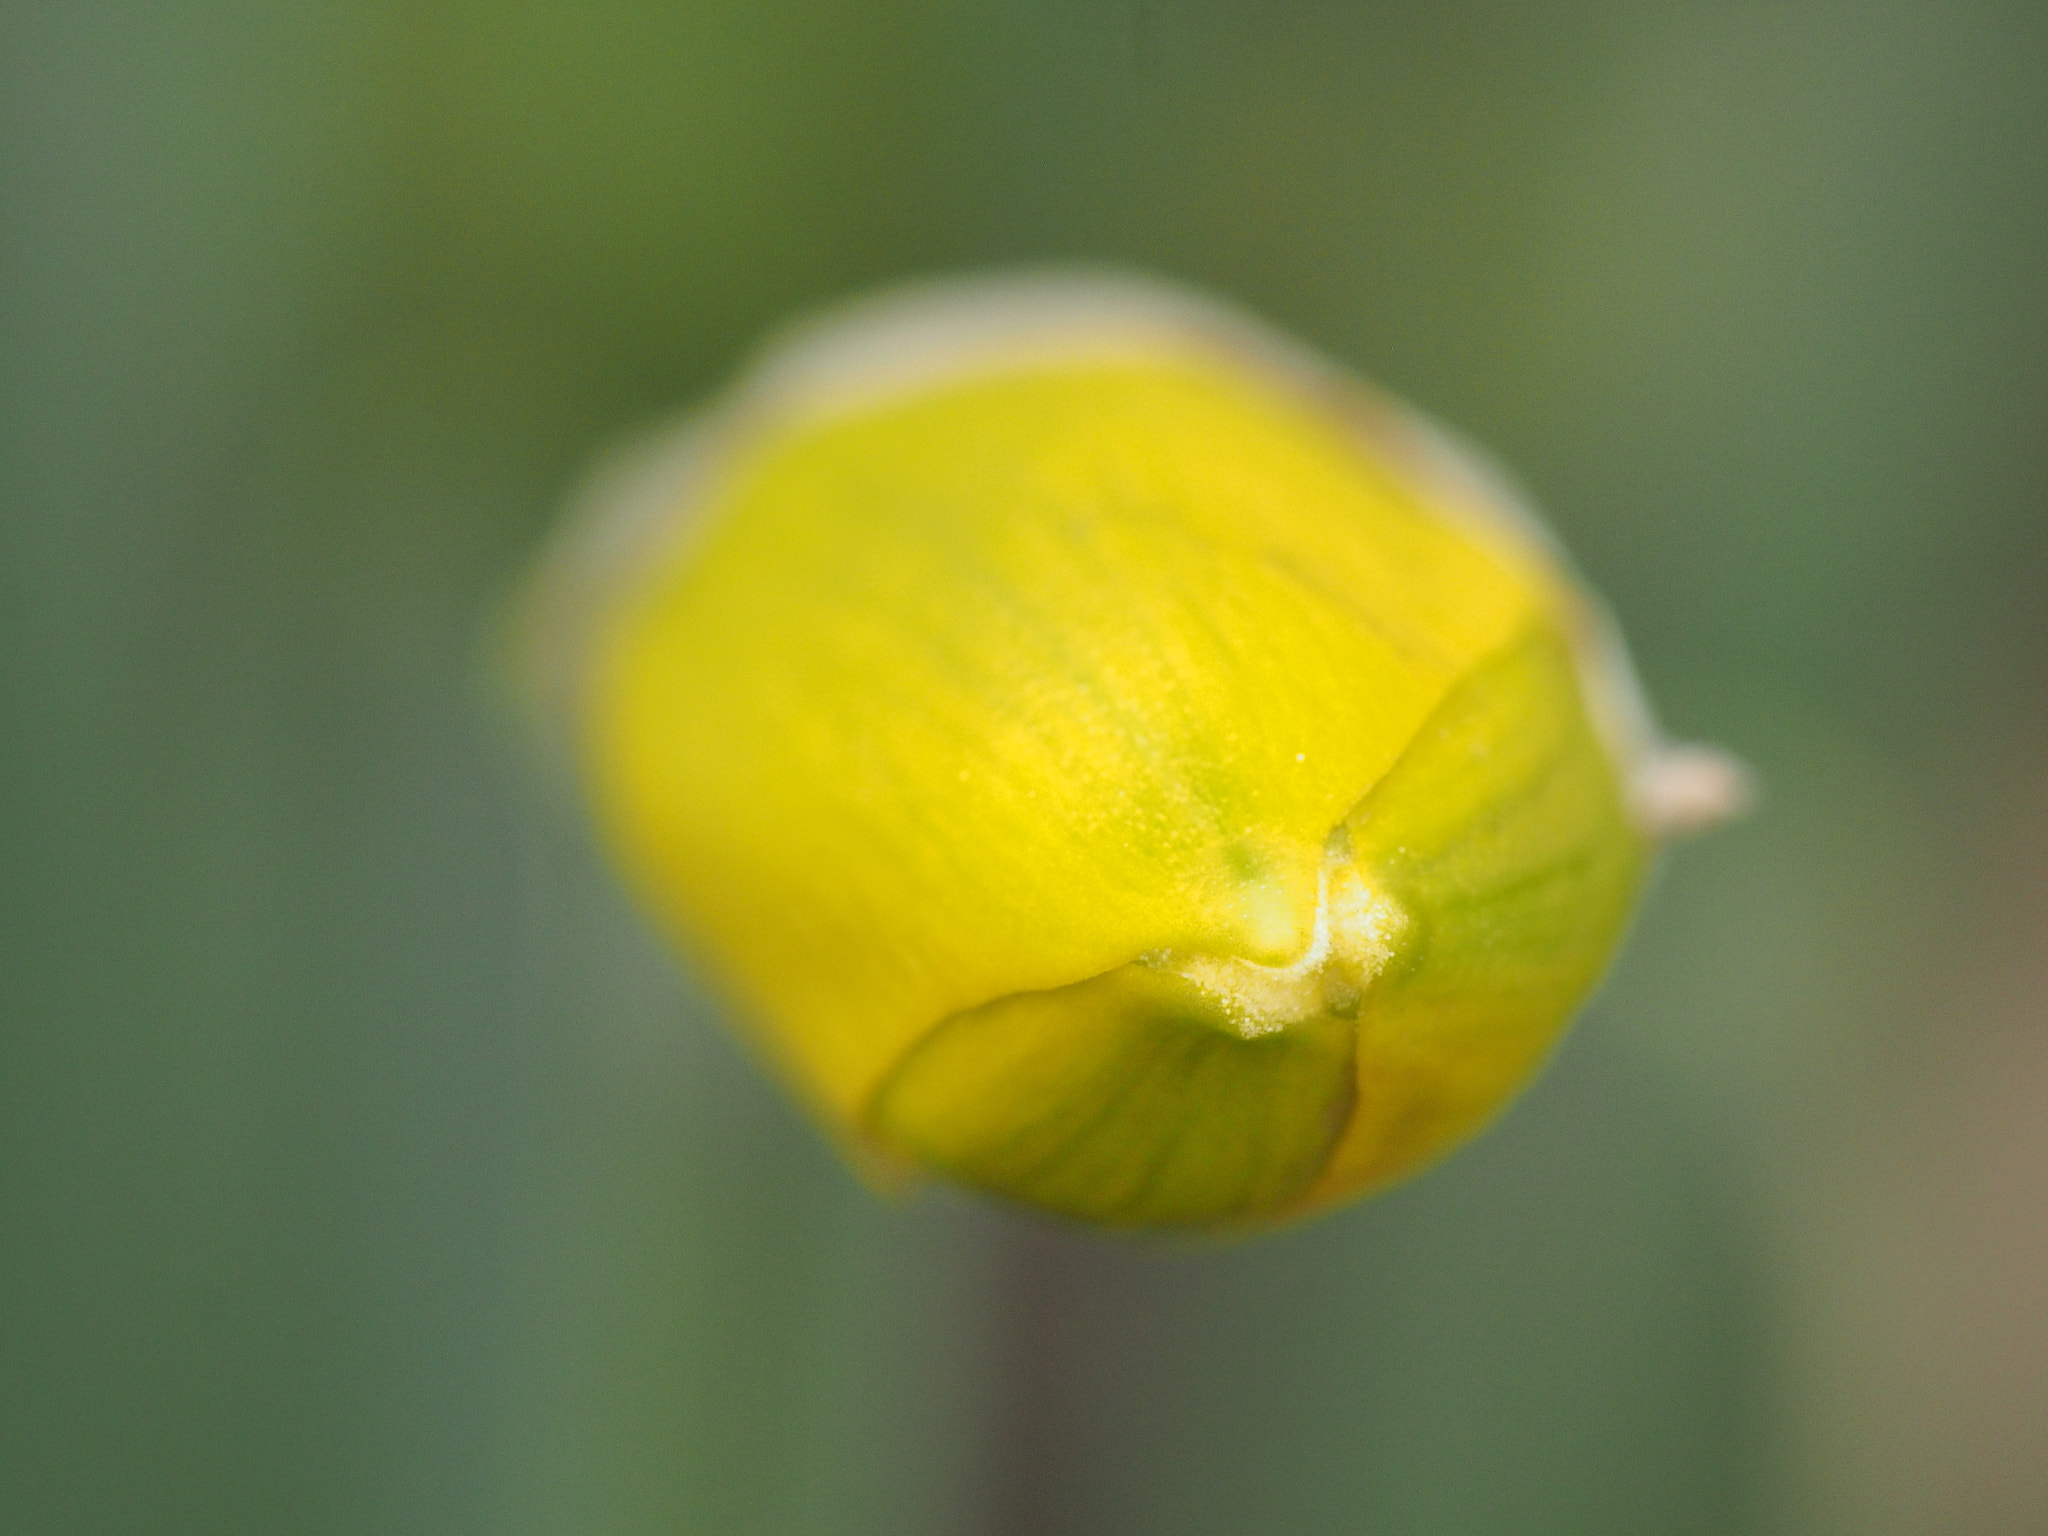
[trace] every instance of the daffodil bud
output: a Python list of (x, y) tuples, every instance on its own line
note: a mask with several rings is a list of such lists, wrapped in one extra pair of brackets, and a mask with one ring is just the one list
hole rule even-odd
[(537, 585), (527, 634), (544, 695), (568, 724), (602, 831), (641, 898), (838, 1139), (870, 1169), (919, 1168), (1074, 1218), (1118, 1226), (1245, 1226), (1305, 1214), (1409, 1172), (1481, 1126), (1536, 1069), (1616, 951), (1659, 836), (1725, 810), (1736, 784), (1724, 759), (1661, 747), (1601, 613), (1499, 479), (1410, 412), (1231, 312), (1147, 283), (1088, 277), (1037, 277), (906, 289), (790, 331), (724, 398), (664, 441), (602, 477)]

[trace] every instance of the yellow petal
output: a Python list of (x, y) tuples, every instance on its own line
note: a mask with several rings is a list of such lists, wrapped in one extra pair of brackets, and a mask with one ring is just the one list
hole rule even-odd
[(1482, 480), (1458, 476), (1413, 421), (1244, 325), (1144, 291), (1084, 286), (1017, 293), (967, 287), (931, 303), (903, 302), (785, 346), (696, 435), (685, 479), (669, 501), (639, 491), (637, 528), (601, 581), (569, 581), (587, 637), (570, 658), (583, 753), (608, 838), (648, 904), (837, 1134), (872, 1154), (924, 1162), (985, 1188), (1090, 1219), (1140, 1225), (1268, 1220), (1386, 1179), (1473, 1127), (1523, 1079), (1606, 964), (1635, 896), (1646, 850), (1627, 803), (1642, 715), (1596, 613)]

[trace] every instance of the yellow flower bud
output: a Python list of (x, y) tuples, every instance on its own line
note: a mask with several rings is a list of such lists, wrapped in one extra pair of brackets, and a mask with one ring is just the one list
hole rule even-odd
[(1009, 1198), (1112, 1226), (1244, 1226), (1307, 1213), (1409, 1172), (1482, 1125), (1535, 1069), (1615, 952), (1659, 833), (1724, 810), (1736, 783), (1723, 759), (1661, 749), (1603, 617), (1499, 481), (1413, 414), (1230, 312), (1149, 284), (1085, 276), (936, 284), (881, 297), (790, 333), (718, 404), (599, 485), (536, 588), (531, 645), (549, 695), (566, 711), (603, 832), (641, 897), (842, 1143), (871, 1168), (924, 1167)]

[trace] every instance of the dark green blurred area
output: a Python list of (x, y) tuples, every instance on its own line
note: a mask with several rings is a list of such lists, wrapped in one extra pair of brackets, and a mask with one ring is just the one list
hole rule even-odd
[[(4, 13), (0, 507), (0, 1529), (11, 1533), (1285, 1533), (2037, 1532), (2048, 1525), (2048, 334), (2048, 13), (2033, 5), (1239, 3), (362, 5), (19, 0)], [(766, 324), (892, 275), (1056, 257), (1135, 263), (1233, 295), (1465, 428), (1523, 474), (1620, 616), (1669, 725), (1743, 752), (1767, 785), (1756, 817), (1676, 854), (1617, 974), (1547, 1076), (1490, 1136), (1396, 1194), (1267, 1242), (1218, 1251), (1093, 1242), (933, 1194), (895, 1208), (866, 1193), (757, 1073), (639, 928), (492, 706), (486, 626), (587, 459), (613, 437), (713, 386)]]

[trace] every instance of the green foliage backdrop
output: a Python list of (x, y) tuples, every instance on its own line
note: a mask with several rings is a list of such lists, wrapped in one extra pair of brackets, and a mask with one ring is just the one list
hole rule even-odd
[[(0, 828), (0, 1526), (18, 1533), (1291, 1533), (2028, 1532), (2048, 1523), (2048, 1129), (2048, 285), (2048, 24), (2023, 4), (1401, 4), (470, 1), (18, 0), (0, 23)], [(611, 437), (713, 385), (766, 323), (891, 275), (1057, 257), (1133, 263), (1226, 291), (1461, 425), (1521, 471), (1621, 616), (1671, 726), (1744, 752), (1767, 785), (1760, 815), (1675, 857), (1619, 971), (1547, 1077), (1492, 1136), (1389, 1197), (1258, 1246), (1195, 1251), (1083, 1240), (941, 1195), (890, 1208), (860, 1189), (736, 1049), (619, 899), (491, 706), (479, 637), (585, 460)]]

